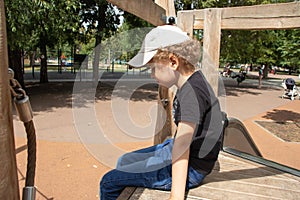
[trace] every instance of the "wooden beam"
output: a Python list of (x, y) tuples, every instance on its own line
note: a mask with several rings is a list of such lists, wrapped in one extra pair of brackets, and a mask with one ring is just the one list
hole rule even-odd
[(290, 18), (282, 18), (262, 19), (230, 19), (222, 20), (222, 29), (229, 29), (238, 30), (236, 29), (243, 30), (264, 30), (285, 29), (300, 28), (300, 17), (294, 17)]
[(109, 2), (124, 10), (137, 16), (143, 19), (156, 26), (162, 25), (165, 24), (166, 10), (161, 7), (153, 2), (152, 0), (145, 0), (141, 1), (135, 0), (106, 0)]
[(4, 0), (0, 0), (0, 61), (1, 59), (0, 66), (0, 167), (1, 171), (0, 174), (0, 199), (4, 199), (19, 200), (19, 191), (18, 182), (16, 160), (13, 126), (11, 96), (9, 88), (8, 71), (8, 60), (7, 45), (6, 24), (4, 4)]
[[(300, 2), (294, 2), (290, 3), (270, 4), (250, 6), (236, 7), (222, 8), (221, 19), (221, 29), (249, 30), (274, 29), (281, 29), (300, 28)], [(177, 14), (186, 15), (193, 15), (195, 20), (194, 21), (193, 29), (204, 29), (204, 14), (206, 9), (201, 10), (185, 11), (181, 11)], [(218, 8), (209, 8), (212, 9), (220, 9)]]
[(171, 16), (175, 17), (176, 15), (175, 7), (174, 2), (174, 0), (155, 0), (155, 3), (166, 10), (166, 16)]

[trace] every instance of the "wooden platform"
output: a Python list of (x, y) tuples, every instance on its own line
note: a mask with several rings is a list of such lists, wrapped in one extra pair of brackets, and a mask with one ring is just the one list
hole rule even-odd
[[(252, 199), (259, 200), (282, 199), (286, 200), (291, 199), (299, 199), (300, 195), (300, 177), (295, 176), (284, 172), (237, 157), (221, 151), (219, 158), (220, 167), (219, 170), (215, 169), (211, 174), (207, 176), (202, 185), (189, 191), (186, 200), (205, 199), (221, 199), (223, 200), (228, 199), (232, 200), (233, 199)], [(167, 199), (170, 192), (140, 188), (136, 188), (132, 195), (129, 191), (133, 191), (133, 188), (126, 188), (119, 199), (142, 200)]]

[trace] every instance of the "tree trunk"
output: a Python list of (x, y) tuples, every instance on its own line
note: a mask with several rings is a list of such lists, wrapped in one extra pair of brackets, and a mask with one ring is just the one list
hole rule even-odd
[(47, 53), (46, 44), (42, 43), (40, 49), (42, 54), (40, 59), (41, 59), (40, 77), (40, 83), (46, 83), (48, 82), (47, 65)]
[(263, 79), (268, 78), (268, 74), (269, 66), (266, 64), (263, 70), (263, 78), (265, 78)]
[(14, 72), (14, 77), (21, 85), (24, 90), (25, 88), (24, 79), (23, 74), (23, 72), (22, 67), (23, 69), (22, 62), (22, 50), (16, 49), (18, 50), (10, 50), (10, 47), (9, 49), (9, 66)]
[(32, 68), (35, 63), (36, 50), (35, 52), (34, 50), (34, 52), (29, 54), (30, 62), (29, 66), (30, 64), (30, 68)]
[(99, 70), (100, 54), (100, 48), (101, 48), (100, 46), (102, 38), (101, 36), (97, 35), (96, 37), (95, 48), (95, 52), (94, 50), (95, 56), (94, 54), (93, 70), (93, 76), (94, 84), (98, 84), (99, 74)]

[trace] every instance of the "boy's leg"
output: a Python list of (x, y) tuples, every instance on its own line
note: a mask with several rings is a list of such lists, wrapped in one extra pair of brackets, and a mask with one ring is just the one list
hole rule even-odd
[(171, 165), (170, 165), (155, 171), (143, 173), (132, 173), (121, 171), (115, 169), (111, 171), (104, 175), (100, 183), (100, 200), (115, 200), (121, 193), (124, 188), (128, 186), (136, 187), (155, 188), (153, 189), (170, 190), (171, 188)]
[[(156, 171), (149, 172), (143, 173), (130, 173), (122, 171), (117, 170), (113, 170), (104, 175), (100, 183), (100, 194), (101, 200), (109, 200), (116, 199), (121, 193), (124, 188), (128, 186), (137, 187), (142, 187), (155, 189), (166, 190), (170, 191), (172, 182), (172, 165), (169, 165)], [(187, 180), (186, 187), (187, 190), (194, 188), (200, 185), (203, 180), (205, 176), (193, 169), (193, 168), (189, 167)]]
[(201, 184), (205, 177), (206, 176), (202, 174), (195, 170), (191, 167), (189, 167), (188, 170), (188, 175), (186, 184), (186, 188), (187, 190), (197, 187)]
[[(171, 160), (171, 153), (173, 145), (173, 139), (169, 139), (164, 142), (164, 143), (153, 146), (128, 153), (125, 154), (119, 158), (117, 164), (116, 169), (123, 170), (124, 172), (125, 168), (129, 168), (132, 170), (136, 170), (133, 168), (138, 168), (145, 167), (150, 164), (148, 163), (151, 162), (156, 162), (155, 159), (165, 160)], [(139, 172), (137, 171), (132, 171), (135, 172)]]
[(162, 189), (169, 189), (171, 186), (171, 171), (172, 151), (173, 141), (169, 140), (162, 144), (151, 147), (126, 154), (120, 158), (116, 169), (112, 170), (103, 176), (100, 185), (100, 191), (101, 199), (116, 199), (124, 188), (127, 186), (144, 187)]

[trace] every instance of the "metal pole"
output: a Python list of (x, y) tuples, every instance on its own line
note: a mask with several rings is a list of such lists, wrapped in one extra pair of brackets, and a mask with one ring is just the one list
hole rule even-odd
[(0, 0), (0, 61), (1, 59), (0, 66), (0, 199), (4, 199), (19, 200), (19, 190), (17, 172), (16, 161), (15, 146), (13, 128), (12, 109), (11, 100), (11, 96), (9, 88), (8, 73), (8, 62), (7, 45), (6, 24), (4, 4), (4, 0)]

